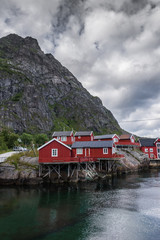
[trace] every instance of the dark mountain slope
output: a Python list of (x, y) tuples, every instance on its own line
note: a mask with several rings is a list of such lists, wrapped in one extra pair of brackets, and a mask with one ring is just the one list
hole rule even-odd
[(0, 126), (5, 125), (14, 129), (19, 132), (27, 131), (28, 132), (50, 132), (54, 130), (72, 129), (79, 130), (92, 130), (98, 133), (111, 133), (115, 132), (119, 133), (122, 131), (112, 113), (103, 106), (101, 100), (97, 97), (92, 96), (73, 75), (73, 74), (64, 67), (50, 54), (44, 54), (40, 48), (37, 41), (30, 37), (23, 38), (14, 34), (11, 34), (0, 39)]

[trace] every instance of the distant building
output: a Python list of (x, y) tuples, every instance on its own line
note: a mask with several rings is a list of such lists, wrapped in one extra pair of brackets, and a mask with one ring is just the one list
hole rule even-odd
[(160, 139), (158, 138), (141, 138), (139, 139), (140, 145), (140, 149), (144, 154), (145, 152), (146, 156), (150, 158), (151, 159), (160, 159)]
[(57, 131), (53, 133), (52, 137), (68, 145), (72, 145), (73, 141), (74, 143), (74, 138), (73, 131)]
[(94, 141), (112, 141), (116, 144), (120, 143), (119, 142), (119, 136), (115, 134), (109, 134), (105, 135), (102, 135), (94, 136)]
[(80, 132), (76, 132), (74, 136), (75, 136), (75, 140), (76, 142), (79, 141), (93, 141), (94, 139), (93, 131), (78, 131)]

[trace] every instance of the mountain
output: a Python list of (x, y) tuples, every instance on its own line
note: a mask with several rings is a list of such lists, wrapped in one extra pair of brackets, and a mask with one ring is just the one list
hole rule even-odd
[(68, 69), (63, 66), (50, 54), (45, 54), (40, 48), (36, 39), (29, 37), (23, 38), (15, 34), (11, 34), (0, 39), (0, 126), (7, 126), (12, 128), (17, 132), (21, 133), (24, 131), (31, 133), (39, 133), (41, 132), (50, 133), (55, 130), (69, 130), (73, 128), (75, 130), (92, 130), (97, 133), (121, 133), (122, 131), (112, 113), (103, 106), (101, 100), (97, 97), (92, 96), (73, 75)]

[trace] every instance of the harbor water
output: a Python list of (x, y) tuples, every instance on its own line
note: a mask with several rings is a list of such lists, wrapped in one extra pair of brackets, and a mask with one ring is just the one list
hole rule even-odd
[(160, 240), (160, 170), (151, 170), (153, 171), (142, 173), (136, 173), (97, 182), (87, 183), (83, 183), (76, 185), (59, 186), (27, 187), (0, 187), (0, 239), (3, 240), (91, 240)]

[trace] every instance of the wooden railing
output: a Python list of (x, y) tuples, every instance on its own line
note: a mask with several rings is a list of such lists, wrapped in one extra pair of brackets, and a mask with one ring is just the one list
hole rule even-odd
[[(52, 160), (49, 158), (40, 158), (39, 161), (41, 163), (72, 163), (76, 162), (74, 163), (90, 162), (94, 162), (98, 161), (99, 158), (97, 157), (63, 157), (61, 158), (52, 158)], [(113, 159), (111, 158), (115, 159), (124, 158), (124, 155), (122, 154), (113, 154), (112, 157), (108, 157), (108, 159)], [(103, 159), (103, 158), (104, 157), (100, 158)], [(106, 156), (105, 159), (107, 159)]]

